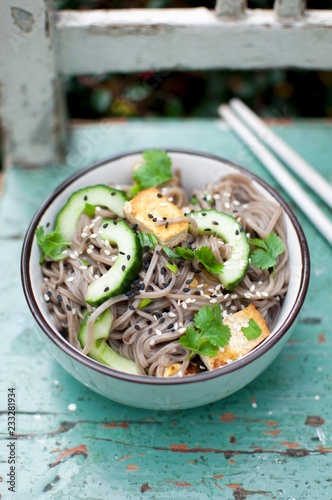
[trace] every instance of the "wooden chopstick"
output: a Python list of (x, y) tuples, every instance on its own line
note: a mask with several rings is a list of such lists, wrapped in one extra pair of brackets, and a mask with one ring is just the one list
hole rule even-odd
[(218, 109), (219, 113), (242, 140), (251, 149), (253, 153), (296, 203), (302, 211), (310, 220), (327, 241), (332, 245), (332, 223), (324, 213), (313, 201), (306, 192), (291, 175), (274, 155), (258, 139), (244, 123), (240, 119), (228, 105), (221, 105)]
[(319, 197), (332, 209), (332, 185), (325, 180), (314, 168), (295, 151), (282, 139), (273, 132), (256, 114), (239, 99), (233, 97), (229, 103), (231, 107), (242, 120), (258, 137), (264, 143), (280, 158), (307, 184), (309, 188), (316, 192)]

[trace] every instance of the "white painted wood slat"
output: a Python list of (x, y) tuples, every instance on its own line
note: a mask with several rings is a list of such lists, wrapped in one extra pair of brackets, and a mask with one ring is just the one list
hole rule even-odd
[(305, 0), (276, 0), (274, 7), (278, 16), (281, 18), (299, 18), (303, 16), (305, 12), (306, 2)]
[(200, 69), (223, 68), (241, 69), (287, 67), (319, 69), (332, 69), (332, 11), (308, 11), (304, 20), (291, 21), (280, 21), (273, 10), (248, 10), (245, 18), (238, 20), (224, 20), (205, 8), (190, 9), (91, 11), (92, 12), (62, 11), (56, 14), (55, 24), (58, 36), (59, 70), (65, 75), (74, 75), (114, 71), (125, 72), (164, 69)]
[(244, 15), (247, 4), (246, 0), (217, 0), (216, 3), (215, 11), (218, 16), (229, 16), (235, 18), (240, 18)]
[(0, 73), (1, 95), (1, 116), (6, 156), (11, 162), (24, 166), (34, 164), (42, 164), (53, 161), (61, 156), (61, 150), (64, 143), (63, 136), (64, 129), (60, 102), (61, 98), (58, 82), (51, 31), (51, 20), (49, 16), (47, 0), (8, 0), (0, 3), (0, 44), (1, 50)]

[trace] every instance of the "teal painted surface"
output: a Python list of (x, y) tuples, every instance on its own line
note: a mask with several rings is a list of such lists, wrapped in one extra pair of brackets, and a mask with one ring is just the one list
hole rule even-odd
[[(215, 153), (242, 164), (274, 185), (273, 180), (225, 126), (211, 120), (137, 122), (74, 128), (70, 151), (66, 165), (26, 171), (15, 169), (7, 174), (0, 218), (1, 305), (0, 404), (0, 491), (2, 498), (35, 499), (171, 499), (175, 498), (198, 499), (315, 499), (332, 498), (332, 307), (331, 249), (301, 213), (295, 209), (307, 235), (312, 259), (312, 275), (307, 299), (291, 338), (274, 363), (258, 378), (239, 392), (222, 401), (196, 409), (168, 413), (130, 408), (107, 400), (84, 387), (67, 374), (44, 350), (23, 297), (20, 284), (19, 265), (22, 238), (33, 213), (56, 185), (76, 170), (106, 156), (131, 149), (151, 147), (180, 147)], [(331, 152), (332, 126), (325, 122), (304, 122), (273, 127), (324, 175), (332, 181)], [(7, 387), (15, 386), (17, 402), (16, 427), (16, 494), (7, 490), (8, 457), (7, 406)]]

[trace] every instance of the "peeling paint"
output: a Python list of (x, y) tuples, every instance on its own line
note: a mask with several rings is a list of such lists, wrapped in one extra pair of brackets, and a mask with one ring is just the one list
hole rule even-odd
[(29, 12), (23, 9), (15, 7), (11, 7), (11, 15), (14, 23), (19, 29), (21, 31), (25, 33), (30, 33), (33, 29), (35, 22), (34, 16)]
[(308, 425), (312, 427), (318, 427), (323, 425), (324, 423), (325, 425), (325, 420), (321, 417), (317, 415), (312, 415), (314, 416), (309, 416), (306, 418), (305, 425)]
[(236, 417), (237, 416), (233, 413), (229, 412), (227, 413), (225, 413), (219, 417), (219, 421), (224, 422), (233, 422)]
[(72, 457), (76, 455), (83, 455), (85, 459), (86, 457), (87, 459), (88, 453), (86, 445), (82, 444), (82, 445), (67, 449), (61, 453), (57, 459), (53, 462), (49, 464), (50, 468), (54, 467), (58, 465), (65, 460)]

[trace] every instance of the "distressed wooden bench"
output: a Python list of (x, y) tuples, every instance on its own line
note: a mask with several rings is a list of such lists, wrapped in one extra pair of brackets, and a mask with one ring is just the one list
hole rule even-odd
[[(87, 124), (65, 123), (60, 85), (62, 76), (84, 73), (149, 69), (232, 67), (282, 67), (331, 68), (331, 12), (305, 12), (303, 1), (278, 2), (274, 11), (244, 11), (244, 2), (218, 2), (216, 12), (199, 9), (182, 11), (52, 12), (45, 10), (46, 2), (29, 0), (9, 1), (0, 3), (2, 62), (2, 117), (5, 134), (7, 171), (0, 215), (0, 304), (1, 332), (0, 447), (1, 451), (0, 496), (8, 499), (9, 449), (7, 390), (14, 387), (16, 395), (16, 431), (15, 498), (102, 499), (186, 499), (195, 500), (226, 499), (273, 499), (318, 500), (331, 498), (332, 408), (331, 249), (304, 216), (294, 207), (308, 239), (312, 262), (311, 282), (307, 299), (291, 338), (274, 363), (258, 378), (242, 390), (224, 400), (193, 410), (165, 413), (125, 407), (102, 398), (74, 380), (45, 351), (23, 297), (20, 284), (19, 263), (23, 237), (33, 214), (48, 194), (64, 179), (79, 169), (95, 161), (126, 150), (151, 147), (180, 147), (214, 153), (240, 163), (276, 187), (276, 183), (222, 121), (213, 119), (171, 120), (105, 120)], [(275, 120), (270, 126), (331, 182), (331, 121), (322, 120)], [(63, 147), (67, 149), (65, 160), (59, 161)]]

